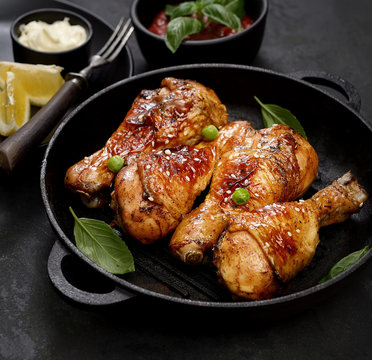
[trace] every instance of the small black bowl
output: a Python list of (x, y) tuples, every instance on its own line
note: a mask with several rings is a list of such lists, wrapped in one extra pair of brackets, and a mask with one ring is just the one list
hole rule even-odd
[[(18, 62), (34, 64), (58, 65), (64, 68), (64, 72), (79, 71), (88, 64), (90, 53), (90, 48), (93, 32), (92, 27), (89, 21), (76, 13), (70, 11), (54, 8), (46, 8), (32, 11), (22, 15), (13, 22), (10, 32), (12, 41), (14, 60)], [(84, 43), (74, 48), (68, 50), (57, 52), (45, 52), (32, 49), (20, 43), (18, 39), (21, 33), (20, 28), (21, 24), (26, 24), (30, 22), (39, 20), (50, 24), (58, 20), (62, 20), (67, 17), (71, 25), (79, 25), (83, 27), (87, 33), (87, 38)]]
[(260, 47), (263, 37), (268, 9), (268, 0), (247, 0), (245, 6), (246, 13), (252, 19), (253, 23), (250, 27), (236, 34), (216, 39), (208, 40), (191, 40), (183, 42), (174, 54), (166, 47), (164, 38), (149, 31), (148, 29), (156, 15), (165, 8), (166, 4), (178, 4), (183, 1), (177, 0), (161, 0), (157, 1), (149, 0), (134, 0), (131, 7), (131, 16), (139, 46), (145, 58), (150, 66), (157, 67), (167, 66), (176, 64), (199, 63), (225, 63), (248, 64), (254, 59)]

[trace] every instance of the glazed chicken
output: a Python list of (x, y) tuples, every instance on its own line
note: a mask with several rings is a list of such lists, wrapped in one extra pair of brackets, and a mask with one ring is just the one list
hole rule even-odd
[[(198, 264), (202, 263), (204, 256), (214, 245), (227, 224), (227, 214), (251, 211), (262, 206), (279, 201), (289, 201), (300, 197), (304, 194), (316, 177), (318, 168), (318, 158), (314, 149), (303, 137), (285, 125), (279, 125), (258, 131), (249, 137), (244, 137), (239, 141), (243, 146), (236, 146), (240, 143), (236, 140), (231, 147), (227, 142), (216, 166), (213, 176), (209, 192), (204, 202), (185, 217), (179, 225), (173, 235), (170, 244), (170, 249), (173, 255), (188, 264)], [(238, 188), (246, 188), (250, 194), (250, 199), (246, 205), (236, 205), (232, 199), (232, 194)]]
[(129, 165), (120, 171), (115, 180), (111, 206), (116, 214), (115, 222), (133, 237), (145, 244), (150, 244), (164, 237), (176, 228), (183, 216), (192, 209), (195, 199), (207, 186), (211, 178), (214, 167), (219, 154), (228, 141), (233, 141), (238, 134), (249, 136), (255, 132), (250, 123), (243, 121), (226, 124), (220, 131), (217, 139), (209, 142), (202, 142), (195, 146), (181, 146), (140, 155), (138, 160), (133, 158)]
[(125, 118), (119, 127), (112, 135), (103, 148), (83, 159), (68, 169), (65, 178), (65, 186), (70, 190), (84, 195), (87, 204), (93, 207), (98, 207), (102, 205), (108, 189), (111, 185), (115, 174), (108, 169), (107, 163), (110, 157), (117, 155), (125, 157), (144, 152), (182, 145), (195, 145), (201, 140), (201, 131), (207, 125), (212, 124), (219, 128), (226, 124), (228, 117), (226, 108), (220, 101), (214, 91), (194, 81), (182, 80), (168, 77), (161, 82), (161, 88), (153, 90), (144, 90), (137, 96)]
[(318, 232), (320, 227), (345, 221), (351, 214), (359, 211), (368, 197), (367, 193), (352, 174), (349, 172), (344, 175), (306, 201), (279, 203), (272, 204), (256, 210), (239, 214), (232, 214), (229, 218), (229, 225), (226, 232), (219, 241), (214, 250), (214, 263), (217, 268), (220, 279), (235, 296), (253, 300), (266, 299), (273, 296), (282, 282), (287, 282), (293, 278), (305, 267), (311, 262), (319, 242)]

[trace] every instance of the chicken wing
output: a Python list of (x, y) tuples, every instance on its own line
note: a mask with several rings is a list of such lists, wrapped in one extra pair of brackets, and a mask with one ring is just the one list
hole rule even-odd
[(220, 279), (235, 296), (253, 300), (265, 299), (273, 296), (282, 282), (287, 282), (311, 262), (319, 242), (318, 232), (320, 227), (345, 221), (351, 214), (359, 211), (368, 197), (367, 193), (352, 174), (348, 172), (330, 185), (317, 193), (310, 199), (303, 201), (272, 204), (257, 210), (232, 215), (229, 219), (229, 227), (214, 249), (214, 263), (217, 268)]
[(196, 146), (181, 146), (140, 155), (139, 159), (132, 158), (129, 165), (119, 172), (115, 180), (114, 190), (112, 194), (112, 207), (116, 214), (116, 223), (135, 238), (146, 244), (152, 243), (172, 232), (184, 216), (192, 209), (195, 199), (207, 186), (211, 178), (215, 163), (221, 150), (230, 140), (234, 141), (235, 135), (244, 133), (247, 137), (256, 133), (249, 122), (243, 121), (229, 123), (221, 129), (217, 138), (213, 141), (200, 143)]
[[(303, 137), (285, 125), (279, 125), (258, 131), (248, 139), (244, 137), (241, 141), (244, 146), (225, 146), (226, 152), (222, 154), (216, 166), (213, 176), (210, 190), (204, 202), (185, 217), (177, 228), (170, 241), (170, 250), (174, 256), (189, 264), (199, 264), (203, 261), (204, 255), (216, 243), (219, 236), (227, 224), (227, 213), (249, 211), (277, 201), (288, 201), (302, 196), (317, 176), (318, 158), (314, 149)], [(232, 195), (236, 188), (246, 188), (250, 194), (250, 201), (245, 205), (236, 205), (232, 199)]]
[(70, 190), (84, 195), (91, 206), (100, 206), (113, 180), (115, 174), (108, 169), (107, 162), (111, 156), (118, 155), (125, 157), (135, 154), (181, 145), (195, 145), (201, 140), (201, 131), (206, 125), (213, 124), (218, 128), (226, 124), (228, 117), (226, 108), (220, 101), (214, 91), (194, 81), (182, 80), (171, 78), (164, 78), (161, 84), (161, 88), (154, 90), (144, 90), (138, 95), (120, 126), (112, 135), (103, 148), (83, 159), (68, 169), (65, 178), (65, 186)]

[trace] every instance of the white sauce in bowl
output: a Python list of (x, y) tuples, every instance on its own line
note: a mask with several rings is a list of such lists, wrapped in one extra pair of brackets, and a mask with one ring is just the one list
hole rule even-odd
[(19, 42), (28, 47), (35, 50), (47, 52), (56, 52), (65, 51), (77, 47), (86, 41), (87, 37), (86, 29), (79, 25), (71, 25), (69, 22), (69, 18), (65, 17), (63, 21), (56, 21), (51, 24), (41, 21), (32, 21), (27, 24), (23, 24), (20, 26), (21, 36), (18, 38)]

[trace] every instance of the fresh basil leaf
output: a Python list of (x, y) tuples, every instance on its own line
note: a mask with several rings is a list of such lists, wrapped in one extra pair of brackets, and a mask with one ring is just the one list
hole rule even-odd
[(165, 42), (168, 48), (174, 53), (178, 48), (182, 42), (183, 39), (189, 35), (200, 32), (202, 28), (202, 24), (197, 19), (189, 17), (179, 17), (170, 21), (167, 26), (167, 31), (165, 39)]
[(219, 4), (223, 6), (228, 10), (232, 12), (237, 15), (241, 20), (244, 15), (245, 15), (245, 1), (243, 0), (215, 0), (215, 3)]
[(188, 2), (184, 2), (177, 6), (173, 9), (170, 15), (171, 19), (172, 20), (179, 17), (190, 15), (194, 13), (196, 13), (197, 9), (196, 7), (196, 3), (192, 1)]
[(238, 16), (231, 11), (228, 10), (223, 6), (219, 4), (210, 4), (212, 5), (207, 5), (202, 11), (204, 15), (208, 16), (210, 20), (224, 25), (236, 30), (240, 30), (242, 29), (241, 24), (241, 22)]
[(196, 5), (199, 10), (210, 4), (216, 3), (216, 0), (196, 0)]
[(255, 95), (254, 98), (261, 106), (261, 112), (264, 124), (265, 127), (269, 127), (275, 124), (281, 124), (286, 125), (290, 127), (300, 134), (307, 140), (307, 136), (302, 126), (298, 120), (289, 110), (274, 104), (263, 104)]
[(165, 14), (170, 17), (172, 16), (173, 12), (176, 7), (177, 6), (175, 6), (168, 4), (167, 4), (165, 8)]
[(70, 206), (69, 209), (75, 220), (74, 233), (76, 244), (79, 250), (87, 256), (91, 260), (98, 265), (109, 272), (115, 274), (123, 274), (135, 271), (133, 257), (127, 246), (124, 242), (109, 225), (102, 221), (88, 218), (78, 218)]
[(368, 252), (369, 248), (370, 247), (366, 246), (362, 249), (357, 251), (350, 254), (343, 258), (333, 266), (328, 274), (319, 281), (319, 284), (323, 283), (327, 281), (340, 274), (359, 260)]

